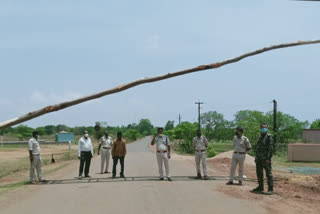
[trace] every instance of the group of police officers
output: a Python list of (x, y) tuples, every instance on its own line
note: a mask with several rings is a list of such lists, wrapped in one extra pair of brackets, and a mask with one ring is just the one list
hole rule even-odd
[[(264, 181), (263, 170), (265, 170), (268, 183), (268, 191), (264, 194), (273, 195), (273, 182), (271, 162), (273, 151), (273, 139), (272, 135), (268, 133), (268, 125), (264, 122), (261, 126), (261, 133), (255, 148), (255, 154), (256, 172), (259, 186), (252, 190), (253, 193), (264, 193)], [(112, 156), (113, 162), (112, 178), (116, 178), (116, 168), (119, 160), (121, 167), (120, 177), (124, 178), (124, 160), (126, 153), (126, 141), (122, 137), (122, 133), (118, 132), (115, 142), (109, 135), (107, 130), (104, 135), (100, 140), (97, 154), (101, 156), (101, 174), (108, 173), (110, 156)], [(227, 185), (233, 185), (233, 182), (237, 165), (239, 170), (238, 177), (239, 185), (243, 185), (243, 176), (245, 159), (247, 152), (251, 149), (251, 145), (249, 139), (243, 135), (243, 128), (237, 126), (235, 135), (233, 139), (234, 150), (231, 163), (230, 176)], [(163, 134), (163, 128), (159, 127), (157, 135), (152, 138), (151, 145), (156, 144), (156, 154), (159, 170), (160, 180), (164, 180), (163, 164), (166, 172), (166, 177), (168, 181), (172, 181), (170, 170), (169, 161), (171, 155), (170, 142), (169, 137)], [(79, 141), (78, 158), (80, 159), (79, 174), (79, 179), (82, 179), (84, 170), (84, 177), (90, 178), (89, 171), (93, 150), (92, 142), (86, 130)], [(30, 170), (30, 183), (35, 184), (35, 171), (36, 169), (39, 182), (46, 182), (41, 173), (41, 165), (40, 146), (38, 141), (39, 133), (34, 130), (33, 136), (29, 141), (28, 146), (31, 165)], [(204, 181), (208, 179), (206, 164), (206, 155), (208, 144), (207, 138), (201, 134), (201, 130), (197, 130), (197, 136), (193, 138), (193, 146), (195, 153), (195, 158), (197, 178), (201, 179), (200, 162), (202, 163), (203, 177)]]

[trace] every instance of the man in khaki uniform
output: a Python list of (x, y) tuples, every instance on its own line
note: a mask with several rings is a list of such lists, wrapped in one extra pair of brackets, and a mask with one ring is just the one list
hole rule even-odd
[(28, 145), (29, 154), (31, 166), (30, 169), (30, 182), (31, 184), (35, 184), (35, 169), (36, 169), (39, 182), (46, 182), (46, 181), (42, 176), (42, 165), (40, 151), (40, 146), (38, 141), (39, 137), (39, 133), (36, 131), (35, 130), (32, 134), (33, 137), (29, 140)]
[(200, 167), (200, 161), (202, 161), (202, 166), (204, 178), (204, 180), (206, 180), (208, 179), (207, 175), (206, 162), (206, 150), (208, 146), (208, 141), (206, 137), (201, 135), (201, 130), (197, 130), (197, 137), (194, 137), (193, 140), (193, 145), (195, 152), (195, 158), (197, 173), (197, 177), (200, 178), (201, 178)]
[(153, 139), (151, 143), (151, 145), (152, 145), (156, 144), (157, 150), (156, 152), (158, 165), (159, 168), (160, 180), (164, 180), (163, 173), (163, 162), (165, 167), (168, 181), (172, 181), (170, 173), (169, 163), (170, 155), (170, 141), (168, 136), (164, 135), (163, 134), (163, 128), (161, 127), (158, 128), (158, 133)]
[(247, 151), (251, 150), (251, 145), (248, 138), (243, 135), (243, 128), (237, 126), (236, 130), (236, 134), (233, 139), (234, 147), (234, 152), (232, 158), (231, 168), (230, 173), (230, 178), (228, 182), (225, 184), (230, 185), (232, 185), (237, 165), (239, 164), (239, 174), (238, 172), (239, 180), (239, 185), (242, 185), (243, 181), (244, 163)]
[(121, 169), (120, 176), (121, 178), (125, 178), (124, 173), (124, 161), (126, 153), (126, 142), (123, 138), (122, 140), (122, 134), (123, 133), (119, 132), (117, 134), (117, 139), (113, 144), (112, 150), (113, 166), (113, 176), (111, 177), (115, 178), (116, 176), (116, 169), (118, 162), (119, 159), (120, 161)]
[[(113, 139), (108, 135), (108, 131), (106, 129), (105, 134), (100, 140), (100, 141), (98, 149), (98, 153), (96, 154), (100, 155), (100, 148), (101, 150), (101, 174), (105, 173), (109, 173), (108, 168), (109, 170), (109, 162), (111, 154), (111, 148), (113, 144)], [(106, 162), (106, 167), (104, 171), (104, 165)], [(101, 148), (102, 146), (102, 150)]]

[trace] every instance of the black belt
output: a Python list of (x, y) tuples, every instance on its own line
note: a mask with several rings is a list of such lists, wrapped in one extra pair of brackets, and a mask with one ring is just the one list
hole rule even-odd
[(111, 149), (108, 147), (103, 147), (103, 149)]
[(159, 153), (166, 153), (168, 151), (156, 151)]
[(246, 152), (233, 152), (236, 154), (246, 154)]
[(196, 152), (203, 152), (207, 150), (205, 150), (196, 150)]

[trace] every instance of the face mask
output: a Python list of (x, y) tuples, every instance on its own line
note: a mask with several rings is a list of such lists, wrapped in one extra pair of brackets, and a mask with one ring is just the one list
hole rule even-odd
[(263, 128), (261, 129), (262, 133), (267, 133), (268, 129), (269, 128)]
[(238, 136), (238, 132), (234, 132), (236, 133), (234, 134)]
[(84, 137), (88, 138), (86, 137), (90, 136), (88, 134), (84, 134)]

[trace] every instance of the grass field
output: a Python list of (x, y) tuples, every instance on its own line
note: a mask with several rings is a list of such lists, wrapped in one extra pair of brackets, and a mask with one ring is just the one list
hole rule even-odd
[[(0, 148), (0, 179), (11, 174), (11, 173), (15, 173), (21, 171), (30, 169), (30, 163), (27, 145), (5, 145)], [(69, 145), (41, 145), (41, 151), (42, 165), (45, 166), (51, 163), (52, 153), (56, 162), (62, 162), (68, 160), (77, 159), (77, 152), (78, 146), (73, 144), (69, 153)]]

